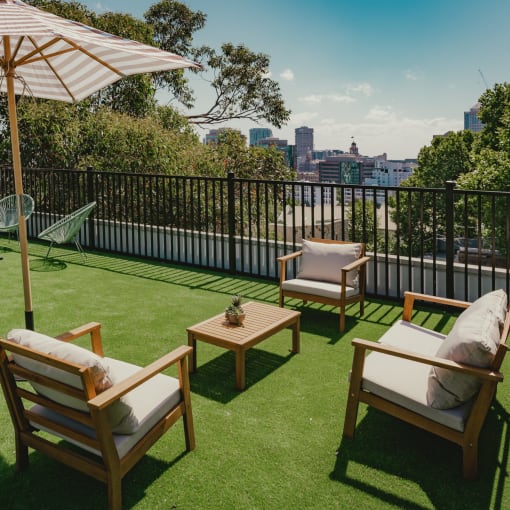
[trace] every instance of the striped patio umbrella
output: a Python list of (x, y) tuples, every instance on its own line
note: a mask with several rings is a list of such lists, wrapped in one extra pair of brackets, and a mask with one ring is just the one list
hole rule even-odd
[(25, 326), (30, 329), (34, 327), (28, 253), (27, 232), (21, 198), (23, 190), (15, 95), (26, 94), (34, 97), (71, 102), (79, 101), (106, 86), (124, 77), (136, 74), (190, 67), (199, 67), (199, 65), (178, 55), (160, 50), (156, 48), (106, 33), (80, 23), (62, 18), (28, 5), (18, 0), (0, 0), (0, 90), (7, 94), (16, 195), (18, 196), (19, 233), (25, 305)]

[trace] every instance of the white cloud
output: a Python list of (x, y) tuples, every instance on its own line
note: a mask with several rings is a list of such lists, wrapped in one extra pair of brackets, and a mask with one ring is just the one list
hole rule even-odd
[(417, 69), (408, 69), (403, 72), (403, 73), (406, 80), (412, 81), (416, 81), (420, 80), (423, 76), (423, 72), (421, 70)]
[(334, 94), (311, 94), (311, 95), (299, 98), (299, 101), (309, 103), (315, 104), (319, 104), (323, 102), (330, 102), (346, 104), (350, 103), (355, 102), (354, 98), (348, 95)]
[[(288, 125), (294, 126), (294, 125), (298, 126), (302, 126), (307, 124), (311, 121), (320, 116), (317, 112), (303, 112), (299, 113), (292, 113), (291, 118)], [(312, 127), (314, 126), (309, 126)]]
[(299, 98), (299, 101), (309, 103), (317, 104), (321, 103), (324, 97), (325, 96), (321, 95), (311, 94), (311, 95), (304, 97)]
[(434, 135), (462, 129), (461, 121), (445, 117), (413, 118), (408, 117), (388, 106), (373, 106), (360, 121), (352, 119), (342, 121), (330, 114), (323, 116), (309, 111), (297, 114), (293, 114), (284, 137), (293, 140), (295, 127), (306, 125), (314, 129), (315, 148), (320, 149), (337, 149), (348, 150), (353, 136), (356, 141), (362, 155), (374, 156), (386, 152), (391, 159), (415, 158), (422, 147), (430, 144)]
[(355, 84), (351, 84), (347, 86), (347, 93), (359, 93), (368, 97), (370, 97), (373, 93), (373, 88), (370, 83), (364, 82), (363, 83)]
[(289, 81), (293, 81), (294, 79), (294, 72), (290, 69), (285, 69), (281, 74), (280, 72), (280, 77), (285, 80)]
[(375, 122), (391, 122), (395, 121), (396, 117), (395, 113), (394, 113), (390, 107), (373, 106), (375, 107), (371, 108), (365, 117), (367, 120)]

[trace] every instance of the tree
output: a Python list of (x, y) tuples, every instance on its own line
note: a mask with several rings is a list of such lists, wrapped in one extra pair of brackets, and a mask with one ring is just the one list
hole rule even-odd
[(433, 251), (435, 239), (444, 235), (445, 213), (444, 193), (431, 191), (426, 193), (417, 188), (433, 188), (444, 189), (446, 181), (455, 180), (462, 174), (471, 172), (473, 165), (471, 152), (475, 137), (473, 133), (469, 131), (450, 132), (444, 136), (434, 138), (430, 146), (423, 147), (418, 156), (418, 167), (408, 179), (401, 184), (402, 192), (399, 192), (399, 202), (397, 207), (396, 199), (390, 198), (390, 204), (393, 210), (392, 219), (398, 227), (399, 245), (399, 252), (403, 254), (414, 255), (424, 250)]
[[(199, 11), (194, 12), (183, 3), (171, 0), (163, 0), (151, 6), (144, 16), (147, 23), (153, 30), (153, 43), (160, 48), (167, 51), (173, 52), (185, 57), (196, 58), (192, 47), (193, 35), (196, 31), (202, 29), (205, 25), (207, 17), (203, 12)], [(154, 75), (158, 88), (169, 88), (183, 105), (189, 108), (193, 107), (194, 101), (193, 92), (184, 76), (183, 69), (175, 72), (168, 72), (158, 73)]]
[(434, 137), (430, 146), (423, 147), (420, 151), (418, 157), (418, 168), (414, 170), (412, 175), (402, 184), (403, 186), (418, 187), (437, 187), (443, 188), (446, 181), (452, 180), (456, 180), (458, 176), (471, 171), (473, 167), (473, 163), (471, 159), (471, 151), (475, 137), (471, 131), (461, 131), (457, 132), (450, 132), (443, 136)]
[[(163, 0), (151, 6), (145, 14), (145, 21), (138, 20), (127, 14), (109, 13), (97, 15), (78, 2), (65, 2), (61, 0), (28, 0), (28, 3), (67, 18), (74, 19), (111, 33), (150, 44), (195, 60), (202, 64), (203, 69), (198, 71), (205, 80), (210, 82), (215, 94), (212, 105), (203, 112), (190, 114), (186, 117), (193, 123), (199, 125), (219, 123), (234, 119), (264, 120), (279, 128), (287, 122), (290, 116), (290, 110), (286, 109), (278, 83), (271, 79), (268, 72), (270, 59), (268, 55), (253, 52), (244, 46), (235, 46), (229, 43), (222, 45), (220, 53), (207, 46), (193, 47), (193, 34), (204, 26), (207, 18), (203, 12), (191, 10), (184, 4), (175, 0)], [(91, 100), (91, 106), (106, 106), (118, 112), (143, 117), (154, 112), (156, 90), (166, 89), (185, 107), (189, 109), (194, 105), (194, 96), (183, 69), (169, 72), (126, 78), (97, 93)]]
[(245, 140), (238, 131), (228, 129), (219, 133), (218, 139), (218, 143), (210, 146), (211, 155), (213, 160), (222, 162), (224, 176), (231, 170), (239, 178), (261, 179), (284, 180), (288, 180), (294, 177), (294, 172), (286, 164), (283, 154), (274, 147), (265, 148), (253, 146), (247, 147)]
[(481, 139), (480, 148), (486, 148), (498, 151), (510, 152), (510, 138), (509, 134), (510, 124), (510, 85), (506, 83), (501, 84), (495, 84), (493, 89), (489, 89), (484, 92), (480, 98), (480, 108), (478, 116), (484, 125), (481, 135)]
[(269, 78), (269, 57), (261, 53), (255, 53), (242, 45), (237, 46), (227, 43), (222, 45), (222, 53), (218, 54), (214, 49), (203, 47), (196, 55), (199, 59), (204, 60), (205, 66), (214, 74), (211, 83), (216, 95), (215, 100), (209, 109), (199, 114), (191, 114), (186, 116), (190, 121), (200, 125), (220, 123), (232, 119), (249, 119), (257, 122), (264, 120), (280, 129), (290, 118), (290, 110), (286, 110), (277, 82)]

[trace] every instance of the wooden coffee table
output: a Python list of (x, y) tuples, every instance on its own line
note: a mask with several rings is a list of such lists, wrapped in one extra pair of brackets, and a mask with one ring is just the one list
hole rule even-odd
[(234, 351), (236, 358), (236, 386), (240, 391), (245, 389), (245, 354), (248, 349), (261, 342), (276, 333), (288, 327), (292, 327), (292, 352), (299, 353), (300, 349), (300, 312), (256, 302), (249, 302), (243, 305), (246, 315), (243, 325), (239, 326), (229, 324), (223, 313), (188, 328), (188, 344), (193, 348), (192, 361), (189, 365), (189, 373), (195, 372), (197, 363), (197, 340), (205, 342)]

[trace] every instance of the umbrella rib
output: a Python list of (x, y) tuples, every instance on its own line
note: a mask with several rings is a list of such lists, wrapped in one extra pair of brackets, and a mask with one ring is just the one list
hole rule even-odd
[[(73, 51), (77, 51), (86, 55), (119, 76), (123, 77), (126, 75), (113, 66), (109, 64), (73, 41), (65, 37), (55, 38), (41, 46), (37, 46), (36, 42), (30, 37), (30, 40), (34, 46), (34, 50), (20, 58), (20, 60), (16, 62), (16, 65), (24, 65), (42, 60), (48, 60), (49, 58)], [(55, 53), (44, 55), (43, 51), (60, 41), (65, 41), (71, 48), (54, 52)], [(35, 57), (39, 53), (40, 57)]]
[[(16, 65), (27, 65), (34, 62), (40, 61), (44, 61), (61, 84), (69, 96), (73, 101), (77, 101), (73, 94), (49, 60), (49, 58), (72, 51), (76, 49), (69, 49), (63, 50), (46, 55), (42, 54), (43, 51), (57, 42), (56, 38), (42, 46), (38, 46), (35, 40), (31, 36), (29, 38), (35, 49), (30, 53), (26, 55), (17, 62)], [(30, 58), (37, 54), (38, 52), (40, 57)]]
[(62, 39), (78, 51), (82, 52), (90, 58), (94, 60), (98, 63), (121, 77), (125, 77), (126, 75), (116, 68), (109, 64), (105, 61), (99, 58), (87, 50), (83, 47), (78, 45), (73, 41), (66, 38)]
[[(26, 65), (35, 61), (36, 60), (31, 58), (35, 56), (35, 55), (40, 54), (42, 59), (47, 58), (42, 52), (46, 49), (52, 46), (58, 42), (61, 38), (55, 38), (40, 46), (37, 43), (32, 37), (29, 36), (27, 37), (35, 48), (30, 52), (21, 57), (18, 61), (15, 61), (17, 66)], [(25, 37), (24, 35), (19, 41), (15, 51), (13, 55), (14, 59), (21, 45), (22, 41)]]

